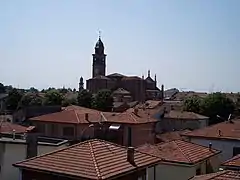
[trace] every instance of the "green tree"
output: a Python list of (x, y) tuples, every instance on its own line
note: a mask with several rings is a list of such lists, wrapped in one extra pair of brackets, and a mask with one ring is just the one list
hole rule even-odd
[(0, 94), (3, 93), (7, 92), (6, 91), (5, 87), (1, 82), (0, 85)]
[(46, 92), (45, 96), (45, 100), (44, 104), (47, 105), (61, 105), (63, 100), (63, 98), (62, 94), (58, 91), (53, 89), (54, 90), (50, 90)]
[(23, 96), (20, 101), (19, 104), (20, 107), (35, 106), (41, 106), (43, 103), (43, 97), (39, 96), (37, 93), (27, 93), (24, 95)]
[(84, 89), (82, 90), (78, 93), (77, 102), (78, 100), (78, 105), (81, 106), (89, 108), (91, 108), (92, 98), (92, 93), (91, 93), (88, 91)]
[(33, 87), (32, 86), (29, 90), (29, 92), (34, 93), (38, 93), (39, 92), (38, 89), (37, 89)]
[(218, 123), (218, 122), (222, 120), (217, 117), (218, 115), (224, 119), (227, 119), (229, 115), (233, 113), (235, 108), (235, 106), (232, 100), (226, 97), (226, 95), (222, 93), (218, 92), (217, 93), (213, 93), (208, 95), (207, 97), (203, 99), (200, 106), (201, 106), (201, 113), (209, 117), (210, 119), (210, 124)]
[(21, 99), (23, 95), (15, 88), (14, 88), (10, 91), (9, 92), (8, 97), (6, 103), (8, 111), (9, 110), (16, 110)]
[(105, 111), (111, 111), (111, 110), (113, 106), (113, 97), (111, 95), (111, 91), (109, 90), (100, 90), (94, 97), (92, 103), (92, 107), (98, 110)]
[(77, 99), (75, 98), (67, 98), (65, 97), (62, 102), (62, 106), (64, 107), (72, 105), (77, 105), (78, 103), (77, 104)]
[(201, 108), (201, 104), (202, 100), (200, 97), (196, 96), (191, 96), (193, 97), (188, 97), (188, 98), (184, 100), (183, 109), (185, 111), (193, 112), (198, 113), (200, 113)]

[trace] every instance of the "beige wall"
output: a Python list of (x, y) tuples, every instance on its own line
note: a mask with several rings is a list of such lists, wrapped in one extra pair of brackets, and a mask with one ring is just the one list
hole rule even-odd
[[(26, 157), (26, 144), (20, 143), (1, 143), (0, 141), (0, 167), (1, 165), (0, 174), (0, 180), (19, 180), (19, 172), (18, 168), (13, 167), (12, 164), (25, 159)], [(66, 143), (65, 145), (59, 146), (52, 146), (42, 145), (38, 145), (38, 155), (47, 153), (60, 148), (66, 147)]]
[[(84, 131), (84, 135), (88, 135), (88, 134), (92, 136), (93, 134), (93, 128), (89, 127), (88, 128), (88, 124), (75, 124), (59, 123), (55, 123), (37, 122), (33, 122), (33, 126), (34, 125), (38, 128), (39, 126), (39, 129), (41, 132), (41, 136), (42, 135), (50, 137), (62, 138), (71, 139), (75, 137), (80, 137), (83, 131)], [(74, 130), (74, 135), (72, 136), (68, 136), (64, 135), (63, 130), (66, 127), (72, 127)], [(43, 126), (44, 127), (44, 131), (41, 131)], [(53, 127), (54, 125), (54, 129)]]
[(154, 141), (155, 137), (153, 133), (152, 134), (153, 123), (147, 123), (145, 124), (129, 125), (125, 125), (123, 131), (123, 145), (127, 145), (128, 143), (128, 127), (130, 126), (132, 130), (132, 146), (136, 147), (146, 143), (154, 143)]
[[(200, 166), (201, 170), (201, 174), (206, 174), (206, 168), (207, 160), (205, 160), (203, 161), (198, 163), (194, 165), (188, 165), (173, 163), (162, 163), (156, 166), (156, 179), (167, 180), (187, 180), (192, 177), (196, 175), (196, 171)], [(219, 165), (220, 165), (218, 157), (218, 155), (217, 155), (208, 159), (208, 161), (210, 161), (213, 167), (214, 171), (214, 172), (218, 171)], [(154, 173), (153, 167), (149, 168), (148, 169), (148, 179), (151, 180), (152, 180), (154, 176), (153, 172)]]

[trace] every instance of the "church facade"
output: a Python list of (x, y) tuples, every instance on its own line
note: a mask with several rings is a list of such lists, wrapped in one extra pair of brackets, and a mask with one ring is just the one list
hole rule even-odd
[(99, 38), (95, 46), (95, 53), (91, 55), (93, 56), (92, 67), (92, 77), (86, 81), (86, 88), (92, 93), (96, 93), (102, 89), (108, 89), (112, 91), (115, 102), (125, 102), (136, 101), (143, 102), (147, 100), (159, 100), (163, 98), (164, 85), (162, 85), (160, 90), (157, 86), (156, 74), (154, 80), (151, 77), (150, 71), (149, 69), (147, 78), (135, 76), (129, 76), (118, 73), (114, 73), (112, 74), (106, 75), (106, 55), (104, 52), (104, 45), (100, 37)]

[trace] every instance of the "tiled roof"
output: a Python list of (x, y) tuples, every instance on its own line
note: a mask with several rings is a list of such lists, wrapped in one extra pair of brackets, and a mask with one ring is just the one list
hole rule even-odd
[[(125, 112), (121, 113), (106, 112), (102, 112), (92, 109), (76, 106), (70, 106), (65, 108), (62, 111), (45, 115), (40, 116), (31, 118), (30, 120), (37, 121), (49, 122), (66, 123), (80, 124), (89, 123), (96, 123), (100, 121), (119, 123), (122, 123), (135, 124), (153, 122), (158, 121), (147, 114), (147, 112), (140, 112), (137, 114), (132, 111)], [(88, 122), (85, 118), (86, 113), (88, 113)]]
[(97, 122), (98, 119), (100, 119), (100, 113), (94, 113), (88, 114), (88, 120), (85, 119), (85, 113), (79, 113), (75, 110), (65, 110), (58, 112), (44, 115), (31, 118), (30, 119), (30, 120), (35, 121), (48, 122), (65, 123), (78, 124), (82, 124), (86, 123), (87, 124), (91, 122)]
[(3, 122), (1, 123), (0, 121), (0, 133), (4, 133), (6, 134), (13, 133), (14, 129), (15, 131), (15, 133), (25, 133), (27, 129), (27, 127), (21, 126), (22, 125), (15, 124), (8, 122)]
[(191, 132), (183, 134), (185, 136), (202, 138), (206, 138), (223, 139), (240, 140), (240, 121), (238, 120), (232, 121), (233, 123), (228, 122), (224, 122), (220, 123), (210, 126), (200, 129), (195, 130)]
[(72, 146), (30, 159), (14, 164), (14, 166), (22, 168), (26, 168), (38, 171), (51, 172), (59, 174), (85, 178), (88, 179), (105, 179), (133, 171), (139, 168), (151, 165), (158, 163), (162, 159), (134, 150), (134, 165), (127, 161), (127, 148), (116, 144), (101, 140), (94, 139), (92, 140), (86, 141)]
[(170, 162), (182, 163), (193, 164), (203, 160), (207, 158), (217, 154), (221, 152), (212, 148), (211, 150), (207, 147), (203, 146), (189, 142), (181, 140), (176, 140), (174, 141), (164, 143), (160, 143), (155, 145), (146, 144), (138, 148), (140, 151), (154, 155), (161, 158), (165, 161)]
[(175, 140), (180, 140), (185, 138), (181, 136), (182, 133), (186, 133), (191, 131), (189, 130), (184, 130), (182, 131), (176, 131), (164, 133), (163, 134), (159, 134), (155, 137), (158, 138), (160, 141), (165, 142), (169, 142)]
[(195, 120), (206, 119), (208, 119), (208, 117), (192, 112), (182, 111), (170, 110), (170, 112), (166, 113), (164, 117), (166, 118), (177, 119)]
[(122, 80), (143, 80), (143, 79), (137, 76), (125, 76), (127, 77), (123, 77)]
[(237, 155), (230, 159), (226, 161), (222, 164), (223, 166), (234, 167), (238, 167), (239, 169), (240, 165), (240, 154)]
[(121, 113), (103, 113), (107, 121), (110, 122), (120, 123), (137, 124), (146, 123), (155, 122), (158, 120), (149, 115), (148, 114), (147, 112), (139, 111), (137, 113), (132, 109), (131, 109)]
[(220, 171), (215, 173), (213, 173), (202, 175), (196, 176), (190, 179), (191, 180), (240, 180), (240, 172), (238, 171), (233, 171), (228, 170), (224, 171)]
[(111, 78), (112, 77), (126, 77), (126, 76), (119, 73), (113, 73), (108, 75), (106, 76)]
[(173, 95), (174, 96), (170, 99), (178, 100), (182, 100), (181, 101), (186, 99), (187, 98), (195, 96), (203, 98), (205, 98), (208, 94), (204, 92), (196, 92), (190, 91), (186, 91), (184, 92), (179, 92)]
[(125, 94), (129, 95), (130, 93), (130, 92), (122, 88), (119, 88), (112, 93), (114, 94)]

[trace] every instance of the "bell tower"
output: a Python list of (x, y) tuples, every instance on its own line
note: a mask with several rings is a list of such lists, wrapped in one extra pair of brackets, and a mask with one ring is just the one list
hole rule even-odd
[(99, 38), (95, 46), (95, 52), (96, 53), (92, 54), (93, 58), (93, 62), (92, 77), (93, 78), (99, 75), (105, 76), (106, 74), (106, 54), (104, 54), (104, 45), (101, 39), (101, 36), (99, 31)]

